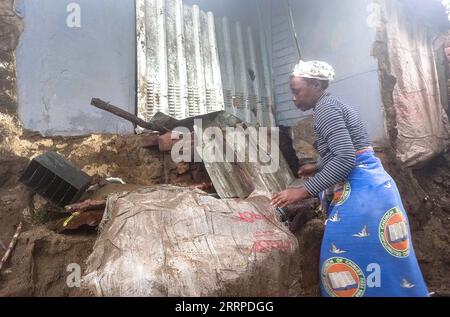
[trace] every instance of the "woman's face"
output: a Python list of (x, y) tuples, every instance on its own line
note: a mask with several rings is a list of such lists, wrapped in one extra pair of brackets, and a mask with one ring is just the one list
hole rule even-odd
[(317, 100), (318, 91), (317, 87), (308, 83), (301, 77), (292, 77), (289, 82), (290, 88), (293, 95), (293, 102), (297, 108), (303, 111), (308, 111), (314, 107)]

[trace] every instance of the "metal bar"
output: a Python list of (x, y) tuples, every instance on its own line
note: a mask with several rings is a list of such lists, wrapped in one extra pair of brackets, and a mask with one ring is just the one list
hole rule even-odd
[(302, 55), (299, 41), (295, 27), (294, 18), (293, 20), (293, 15), (290, 2), (289, 0), (286, 0), (287, 4), (287, 7), (290, 21), (290, 25), (293, 33), (294, 39), (300, 60), (302, 59)]
[(178, 57), (179, 79), (180, 95), (180, 112), (177, 116), (177, 119), (182, 119), (189, 116), (188, 101), (188, 90), (187, 69), (185, 51), (184, 25), (183, 4), (183, 0), (176, 0), (175, 12), (176, 28), (177, 45)]
[(59, 184), (51, 197), (49, 195), (49, 199), (54, 202), (60, 202), (61, 199), (66, 190), (64, 188), (70, 185), (63, 180), (61, 178), (61, 182)]
[(40, 182), (36, 185), (35, 192), (36, 192), (42, 196), (45, 191), (45, 189), (47, 189), (49, 185), (56, 176), (54, 173), (49, 170), (47, 170), (43, 177), (42, 177)]
[(49, 195), (52, 191), (54, 184), (55, 184), (60, 180), (58, 176), (54, 175), (54, 176), (51, 182), (44, 188), (43, 188), (42, 192), (42, 196), (48, 197)]
[(144, 120), (148, 120), (147, 103), (147, 42), (146, 38), (145, 11), (145, 0), (136, 0), (136, 32), (137, 38), (136, 42), (137, 44), (137, 96), (138, 94), (137, 103), (137, 116)]
[(59, 205), (64, 207), (69, 204), (72, 203), (78, 191), (77, 189), (71, 186), (70, 186), (67, 191), (60, 203)]
[(250, 60), (251, 68), (254, 73), (254, 79), (252, 83), (253, 85), (254, 92), (256, 96), (257, 112), (257, 121), (261, 126), (265, 126), (262, 105), (262, 101), (259, 80), (259, 73), (256, 61), (255, 45), (254, 41), (253, 34), (251, 27), (248, 27), (247, 30), (248, 43), (249, 47)]
[(200, 36), (201, 32), (200, 15), (200, 10), (198, 6), (194, 4), (193, 9), (193, 28), (195, 51), (195, 55), (197, 75), (197, 84), (199, 92), (199, 114), (207, 114), (206, 101), (206, 92), (205, 75), (201, 49), (201, 42)]
[(40, 166), (39, 166), (30, 179), (28, 184), (27, 185), (35, 191), (36, 186), (41, 182), (43, 175), (45, 175), (46, 170), (44, 167)]
[(214, 20), (214, 16), (212, 12), (207, 12), (208, 24), (208, 30), (210, 47), (211, 55), (211, 59), (212, 75), (214, 83), (213, 83), (215, 95), (215, 105), (213, 105), (213, 111), (220, 111), (225, 109), (224, 102), (223, 91), (221, 70), (219, 60), (219, 54), (217, 45), (215, 24)]
[(25, 183), (27, 184), (30, 182), (40, 165), (37, 162), (33, 161), (32, 161), (25, 171), (23, 175), (21, 176), (20, 181)]
[(225, 48), (225, 58), (224, 62), (226, 66), (225, 65), (225, 70), (227, 78), (228, 78), (227, 83), (231, 92), (231, 99), (232, 111), (235, 116), (237, 116), (237, 108), (235, 107), (236, 91), (234, 68), (232, 53), (231, 45), (230, 28), (229, 22), (227, 17), (223, 17), (222, 22), (222, 26), (224, 42), (222, 44)]
[(244, 111), (245, 121), (251, 124), (252, 120), (251, 113), (249, 105), (248, 94), (248, 86), (247, 79), (248, 75), (247, 73), (245, 56), (243, 38), (241, 24), (240, 22), (236, 22), (236, 26), (237, 44), (239, 63), (240, 69), (239, 73), (244, 102)]
[(260, 48), (263, 66), (265, 92), (267, 100), (267, 105), (269, 117), (269, 125), (273, 127), (276, 126), (275, 106), (274, 102), (273, 85), (273, 81), (271, 75), (268, 54), (268, 49), (266, 40), (266, 36), (264, 31), (264, 25), (261, 10), (259, 6), (256, 6), (258, 15), (258, 20), (260, 40)]
[(165, 11), (166, 9), (165, 0), (157, 0), (157, 17), (158, 39), (158, 53), (159, 69), (160, 93), (160, 108), (159, 110), (169, 115), (168, 94), (168, 82), (167, 59), (167, 49), (166, 26), (166, 15)]

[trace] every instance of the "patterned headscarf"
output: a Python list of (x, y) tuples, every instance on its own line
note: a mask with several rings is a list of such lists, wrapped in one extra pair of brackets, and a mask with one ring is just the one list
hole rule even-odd
[(298, 77), (311, 78), (320, 80), (331, 81), (335, 79), (335, 72), (332, 66), (325, 62), (317, 61), (309, 61), (311, 62), (300, 61), (295, 67), (292, 75)]

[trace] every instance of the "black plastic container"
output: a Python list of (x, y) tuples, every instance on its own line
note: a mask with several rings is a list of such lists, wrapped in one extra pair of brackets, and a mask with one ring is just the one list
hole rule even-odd
[(58, 206), (63, 207), (76, 201), (80, 198), (87, 188), (92, 178), (55, 152), (46, 152), (46, 153), (33, 159), (25, 171), (20, 178), (19, 181), (44, 198)]

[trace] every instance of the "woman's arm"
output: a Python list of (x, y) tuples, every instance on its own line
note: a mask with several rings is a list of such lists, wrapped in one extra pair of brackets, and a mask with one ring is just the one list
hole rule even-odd
[(322, 170), (313, 177), (306, 181), (305, 186), (306, 190), (313, 196), (317, 196), (321, 192), (338, 183), (346, 180), (353, 169), (355, 165), (356, 156), (354, 147), (342, 113), (339, 108), (333, 105), (322, 105), (316, 112), (316, 124), (319, 135), (325, 139), (333, 157), (332, 160), (323, 166)]

